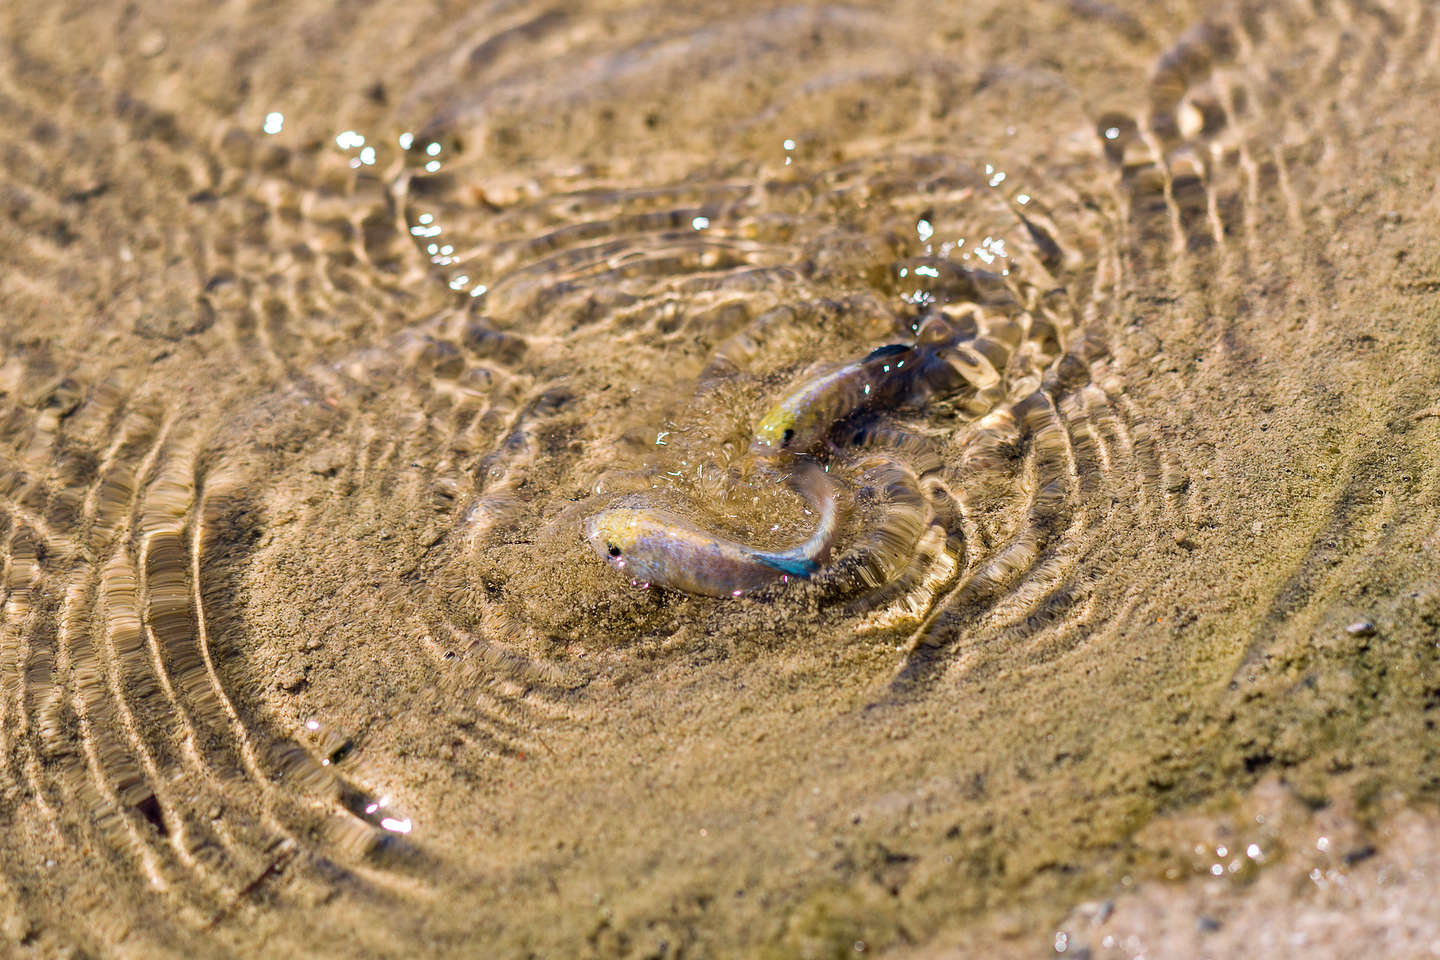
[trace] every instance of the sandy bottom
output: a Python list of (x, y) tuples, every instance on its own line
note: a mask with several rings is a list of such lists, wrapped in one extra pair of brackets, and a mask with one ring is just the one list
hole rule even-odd
[[(1090, 2), (679, 7), (603, 0), (584, 6), (438, 3), (10, 6), (0, 17), (0, 810), (0, 954), (17, 956), (1090, 957), (1424, 957), (1439, 954), (1440, 611), (1440, 16), (1427, 0), (1253, 4)], [(815, 448), (842, 502), (834, 548), (814, 577), (711, 598), (638, 582), (599, 559), (581, 536), (585, 519), (621, 502), (766, 550), (806, 540), (815, 511), (749, 450), (754, 427), (779, 399), (929, 322), (951, 331), (924, 388), (830, 415)]]

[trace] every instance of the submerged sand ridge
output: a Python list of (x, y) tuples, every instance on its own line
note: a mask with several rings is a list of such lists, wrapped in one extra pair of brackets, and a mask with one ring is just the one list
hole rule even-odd
[[(17, 955), (155, 955), (202, 949), (292, 955), (826, 956), (967, 949), (1053, 954), (1064, 942), (1110, 956), (1205, 940), (1198, 885), (1246, 826), (1228, 810), (1293, 811), (1227, 882), (1223, 942), (1242, 942), (1296, 871), (1358, 870), (1333, 955), (1363, 950), (1396, 895), (1383, 879), (1429, 862), (1413, 840), (1435, 813), (1437, 381), (1434, 117), (1440, 39), (1429, 3), (1378, 5), (996, 5), (974, 9), (752, 6), (700, 15), (632, 4), (570, 9), (179, 10), (162, 22), (130, 9), (7, 13), (0, 255), (0, 548), (0, 737), (6, 817), (0, 935)], [(803, 541), (815, 519), (745, 453), (759, 417), (813, 372), (911, 337), (928, 316), (959, 330), (945, 390), (837, 424), (824, 456), (846, 505), (833, 556), (816, 576), (735, 600), (638, 589), (596, 559), (581, 534), (584, 519), (617, 502), (649, 503), (765, 549)], [(1302, 853), (1341, 809), (1350, 863)]]

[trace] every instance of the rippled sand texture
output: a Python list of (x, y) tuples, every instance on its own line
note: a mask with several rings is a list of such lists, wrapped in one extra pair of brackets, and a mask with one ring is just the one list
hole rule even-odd
[[(991, 929), (1043, 954), (1067, 912), (1134, 884), (1194, 928), (1166, 872), (1197, 838), (1153, 825), (1234, 802), (1262, 777), (1310, 809), (1342, 800), (1392, 859), (1386, 817), (1436, 800), (1440, 541), (1440, 217), (1436, 162), (1440, 13), (1428, 0), (1181, 4), (1067, 2), (798, 6), (728, 4), (694, 15), (673, 4), (272, 4), (236, 1), (185, 7), (7, 4), (0, 33), (0, 676), (0, 932), (7, 954), (147, 956), (227, 949), (238, 955), (834, 956), (902, 949), (936, 952)], [(579, 534), (584, 518), (629, 495), (767, 548), (802, 541), (815, 521), (745, 454), (755, 422), (812, 370), (906, 338), (928, 311), (965, 331), (943, 394), (840, 424), (826, 456), (847, 500), (836, 556), (815, 579), (721, 601), (633, 587), (596, 559)]]

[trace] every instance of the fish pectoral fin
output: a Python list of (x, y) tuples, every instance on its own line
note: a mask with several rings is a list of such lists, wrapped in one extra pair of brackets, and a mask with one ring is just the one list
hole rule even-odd
[(754, 559), (763, 564), (784, 574), (801, 577), (807, 577), (814, 573), (818, 568), (816, 561), (807, 557), (790, 554), (754, 553)]

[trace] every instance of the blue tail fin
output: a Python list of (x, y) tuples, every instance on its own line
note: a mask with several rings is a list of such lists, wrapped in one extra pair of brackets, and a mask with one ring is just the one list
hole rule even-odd
[(780, 553), (764, 553), (756, 552), (753, 557), (758, 561), (782, 573), (799, 577), (809, 577), (819, 568), (815, 560), (794, 554)]

